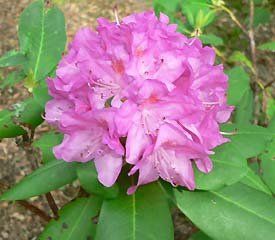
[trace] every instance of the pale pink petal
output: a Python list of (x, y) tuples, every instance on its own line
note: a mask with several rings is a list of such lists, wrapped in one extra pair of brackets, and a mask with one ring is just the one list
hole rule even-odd
[(105, 154), (100, 157), (98, 157), (94, 159), (96, 169), (97, 169), (98, 174), (98, 178), (99, 180), (104, 186), (109, 187), (113, 185), (118, 177), (122, 167), (122, 157), (119, 155), (108, 153), (103, 153)]

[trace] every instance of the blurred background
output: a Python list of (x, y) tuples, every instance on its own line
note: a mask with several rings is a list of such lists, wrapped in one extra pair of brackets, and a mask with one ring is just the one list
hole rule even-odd
[[(80, 27), (89, 26), (93, 28), (96, 24), (96, 18), (103, 17), (114, 20), (113, 9), (117, 5), (118, 13), (120, 18), (132, 13), (154, 8), (152, 1), (146, 0), (89, 0), (57, 0), (52, 1), (59, 6), (63, 11), (66, 18), (68, 42), (70, 41), (75, 33)], [(0, 202), (0, 240), (34, 240), (42, 230), (45, 223), (16, 203)], [(219, 57), (218, 61), (224, 64), (225, 68), (240, 64), (244, 64), (246, 68), (249, 68), (249, 62), (239, 60), (235, 61), (231, 54), (237, 50), (250, 57), (249, 43), (243, 33), (232, 20), (227, 12), (219, 14), (214, 24), (208, 27), (207, 32), (219, 35), (224, 42), (216, 44)], [(5, 139), (0, 142), (0, 177), (1, 191), (8, 186), (12, 185), (24, 176), (32, 171), (32, 167), (30, 163), (28, 153), (25, 151), (21, 150), (20, 142), (13, 142), (15, 140)], [(20, 14), (27, 5), (33, 1), (29, 0), (0, 0), (0, 56), (9, 50), (18, 48), (17, 30), (18, 18)], [(275, 105), (273, 97), (275, 93), (274, 88), (275, 69), (274, 58), (274, 52), (257, 51), (257, 65), (259, 77), (264, 85), (268, 85), (269, 98), (265, 99), (265, 95), (259, 95), (255, 94), (256, 104), (256, 116), (253, 120), (262, 125), (266, 125), (266, 121), (265, 117), (266, 113), (263, 109), (267, 108), (270, 101)], [(265, 1), (255, 0), (254, 30), (256, 43), (263, 43), (274, 40), (275, 32), (275, 17), (274, 13), (275, 5), (275, 1)], [(19, 101), (29, 95), (28, 91), (24, 88), (22, 83), (18, 83), (14, 86), (4, 85), (1, 82), (13, 68), (9, 69), (0, 69), (0, 110), (7, 106)], [(175, 234), (176, 240), (185, 240), (197, 229), (180, 213), (175, 210), (173, 214), (175, 229)], [(241, 24), (248, 25), (249, 6), (248, 1), (234, 0), (232, 1), (225, 1), (228, 6), (238, 18)], [(68, 201), (75, 197), (77, 184), (69, 186), (53, 193), (57, 203), (60, 207)], [(37, 197), (30, 200), (36, 204), (36, 205), (49, 211), (47, 205), (42, 197)], [(37, 136), (50, 128), (45, 123), (37, 129)], [(186, 18), (181, 15), (177, 18), (181, 21), (185, 22)], [(275, 107), (271, 104), (268, 111), (275, 111)], [(261, 105), (257, 108), (257, 102)], [(196, 33), (190, 32), (191, 35)], [(175, 0), (168, 0), (172, 2)], [(261, 101), (256, 100), (260, 98)]]

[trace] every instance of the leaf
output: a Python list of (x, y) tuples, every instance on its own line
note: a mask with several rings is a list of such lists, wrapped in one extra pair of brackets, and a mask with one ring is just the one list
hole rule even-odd
[(2, 110), (0, 113), (0, 138), (7, 138), (14, 137), (25, 134), (27, 132), (22, 128), (29, 128), (33, 129), (39, 125), (44, 121), (41, 116), (44, 110), (41, 106), (37, 104), (33, 98), (29, 98), (22, 102), (13, 105), (13, 110)]
[[(275, 137), (274, 135), (272, 139), (267, 146), (266, 150), (260, 155), (262, 172), (262, 177), (266, 183), (275, 195)], [(274, 125), (270, 124), (269, 128), (268, 126), (269, 131), (275, 133), (275, 119), (274, 117), (272, 122)]]
[(167, 12), (171, 13), (175, 13), (179, 7), (179, 2), (181, 1), (177, 0), (170, 1), (164, 0), (154, 0), (153, 3), (154, 8), (158, 15), (161, 12), (167, 13)]
[(59, 188), (74, 181), (77, 178), (76, 173), (76, 163), (68, 163), (64, 161), (61, 160), (57, 161), (51, 161), (36, 170), (29, 175), (25, 177), (18, 183), (10, 189), (3, 194), (0, 198), (0, 200), (9, 200), (7, 201), (26, 199), (35, 196), (43, 194)]
[(272, 132), (268, 129), (260, 126), (248, 124), (247, 125), (231, 124), (226, 124), (222, 126), (222, 131), (231, 133), (235, 133), (232, 135), (227, 136), (232, 141), (228, 144), (236, 146), (238, 148), (243, 157), (250, 158), (256, 156), (262, 152), (263, 152), (265, 148), (267, 143), (275, 136), (275, 132)]
[(272, 119), (273, 117), (274, 115), (275, 117), (275, 99), (271, 98), (270, 97), (267, 101), (266, 113), (268, 118), (268, 119)]
[(27, 68), (27, 72), (33, 72), (33, 78), (36, 82), (44, 79), (55, 66), (60, 59), (65, 46), (66, 39), (64, 15), (59, 9), (55, 7), (49, 8), (45, 6), (43, 0), (37, 0), (28, 6), (23, 12), (20, 17), (19, 30), (19, 36), (20, 48), (22, 52), (26, 53), (29, 60)]
[(253, 23), (254, 27), (268, 23), (270, 20), (271, 14), (269, 10), (265, 8), (261, 7), (256, 7), (254, 11), (254, 21)]
[(100, 209), (102, 201), (98, 198), (93, 196), (88, 198), (79, 198), (72, 202), (68, 204), (59, 211), (59, 219), (50, 221), (38, 239), (41, 240), (74, 240), (78, 239), (81, 240), (85, 240), (94, 239), (95, 232), (96, 226), (93, 222), (93, 220), (97, 215)]
[(34, 98), (29, 98), (24, 101), (25, 106), (23, 110), (22, 109), (18, 117), (19, 121), (20, 122), (25, 125), (26, 125), (30, 128), (34, 128), (41, 124), (44, 120), (42, 117), (42, 115), (44, 112), (44, 108), (43, 108), (36, 102)]
[(51, 97), (48, 93), (48, 87), (46, 81), (41, 81), (40, 84), (33, 89), (33, 96), (37, 103), (39, 103), (44, 109), (45, 104), (51, 99)]
[(25, 75), (23, 71), (14, 71), (12, 72), (4, 79), (0, 85), (0, 89), (3, 89), (7, 87), (11, 87), (17, 83), (24, 79)]
[(82, 187), (84, 188), (84, 190), (91, 194), (93, 194), (104, 197), (105, 198), (114, 198), (118, 196), (119, 190), (118, 185), (116, 184), (109, 188), (102, 185), (98, 180), (97, 172), (93, 162), (89, 162), (84, 164), (80, 164), (77, 169), (77, 174)]
[(202, 28), (210, 24), (214, 20), (215, 16), (215, 11), (210, 9), (211, 4), (207, 1), (203, 0), (182, 0), (181, 2), (181, 6), (183, 14), (187, 17), (187, 19), (191, 26), (195, 28)]
[(247, 240), (263, 240), (274, 240), (275, 218), (275, 201), (271, 196), (239, 183), (225, 188), (219, 191), (212, 191), (208, 192), (202, 191), (194, 192), (174, 189), (174, 200), (179, 209), (197, 226), (210, 237), (216, 240), (234, 240), (238, 239)]
[(213, 34), (201, 34), (199, 37), (205, 45), (206, 44), (207, 44), (215, 46), (219, 46), (224, 44), (223, 39)]
[(18, 126), (13, 122), (14, 112), (9, 110), (4, 110), (0, 111), (0, 139), (2, 138), (15, 137), (23, 134), (26, 133), (22, 128)]
[(257, 126), (252, 125), (248, 125), (244, 126), (235, 124), (228, 124), (223, 126), (222, 131), (230, 133), (234, 133), (234, 135), (228, 137), (231, 141), (218, 147), (214, 149), (215, 154), (209, 157), (212, 159), (214, 166), (213, 170), (207, 174), (202, 173), (195, 168), (194, 167), (195, 173), (196, 188), (206, 190), (213, 189), (217, 189), (227, 185), (230, 185), (235, 183), (241, 179), (247, 174), (248, 168), (246, 159), (256, 156), (262, 152), (265, 148), (267, 142), (272, 138), (272, 134), (265, 128)]
[(225, 72), (228, 74), (229, 80), (228, 96), (227, 97), (228, 103), (235, 106), (235, 110), (233, 115), (234, 117), (234, 122), (242, 124), (245, 124), (250, 123), (253, 118), (253, 106), (254, 104), (253, 93), (250, 86), (250, 81), (249, 76), (242, 67), (235, 67)]
[(97, 240), (104, 240), (108, 239), (115, 240), (173, 240), (173, 227), (167, 200), (156, 182), (141, 187), (132, 195), (127, 196), (125, 192), (121, 193), (118, 198), (110, 200), (105, 200), (103, 203), (100, 215), (95, 238)]
[(235, 107), (234, 116), (234, 122), (237, 123), (244, 125), (245, 124), (251, 124), (252, 120), (253, 120), (254, 106), (254, 100), (253, 93), (251, 89), (247, 90), (249, 91), (246, 91), (241, 99), (240, 103)]
[(15, 66), (23, 64), (27, 61), (26, 57), (21, 53), (15, 50), (12, 50), (8, 52), (0, 58), (0, 67), (6, 67)]
[(225, 72), (229, 78), (229, 85), (227, 99), (229, 104), (232, 105), (238, 105), (241, 101), (243, 96), (246, 92), (250, 90), (250, 86), (249, 82), (250, 82), (249, 76), (242, 67), (235, 67)]
[(261, 179), (260, 176), (253, 172), (253, 171), (250, 167), (246, 175), (242, 180), (241, 183), (242, 183), (252, 188), (254, 188), (259, 191), (261, 191), (269, 195), (272, 195), (271, 191), (269, 189)]
[(192, 235), (189, 239), (188, 237), (188, 240), (211, 240), (208, 236), (203, 233), (204, 232), (198, 231), (200, 232), (197, 232), (193, 234)]
[(43, 134), (40, 139), (36, 140), (33, 145), (33, 146), (37, 147), (41, 150), (42, 154), (42, 158), (44, 163), (47, 163), (56, 159), (53, 153), (53, 147), (61, 143), (63, 138), (63, 135), (59, 133), (55, 132), (49, 132), (44, 134)]
[(275, 41), (272, 41), (265, 43), (259, 46), (258, 45), (258, 49), (265, 51), (270, 51), (274, 52), (275, 50)]
[(239, 51), (235, 51), (229, 58), (228, 61), (231, 62), (236, 63), (240, 63), (248, 67), (252, 72), (256, 72), (255, 71), (253, 67), (252, 63), (245, 55), (245, 54)]

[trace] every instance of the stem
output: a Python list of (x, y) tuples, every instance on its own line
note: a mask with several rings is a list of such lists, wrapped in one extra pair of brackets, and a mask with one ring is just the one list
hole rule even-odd
[(249, 35), (246, 29), (245, 28), (239, 21), (235, 15), (230, 9), (225, 6), (224, 7), (223, 5), (219, 7), (226, 12), (227, 13), (228, 13), (233, 22), (244, 32), (244, 34), (248, 36)]
[(15, 201), (19, 204), (36, 215), (38, 216), (45, 221), (48, 222), (51, 220), (51, 217), (46, 213), (44, 211), (37, 207), (24, 200), (17, 200), (19, 201)]
[(255, 70), (255, 74), (257, 74), (256, 63), (257, 62), (256, 55), (255, 43), (254, 32), (253, 26), (254, 20), (254, 4), (253, 0), (250, 0), (250, 7), (249, 24), (249, 35), (250, 43), (251, 53), (252, 61), (254, 66), (253, 66)]
[(56, 204), (54, 199), (51, 193), (50, 192), (45, 194), (47, 202), (48, 202), (48, 204), (52, 211), (54, 215), (54, 218), (57, 219), (58, 219), (59, 215), (58, 214), (58, 209), (59, 211), (57, 204)]
[[(17, 200), (19, 201), (14, 201), (24, 207), (26, 209), (30, 211), (41, 218), (42, 219), (47, 222), (48, 222), (52, 219), (51, 218), (46, 212), (32, 204), (25, 200)], [(6, 183), (2, 182), (0, 182), (0, 187), (1, 191), (2, 189), (4, 190), (8, 189), (8, 185)]]

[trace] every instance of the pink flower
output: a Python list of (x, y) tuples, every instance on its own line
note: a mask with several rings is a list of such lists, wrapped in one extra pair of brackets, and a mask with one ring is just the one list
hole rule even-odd
[(62, 143), (54, 148), (55, 157), (68, 161), (75, 161), (84, 162), (93, 160), (97, 169), (99, 181), (106, 186), (111, 186), (116, 180), (124, 163), (132, 166), (129, 175), (139, 174), (137, 185), (131, 187), (127, 193), (133, 193), (138, 186), (154, 181), (161, 178), (169, 182), (174, 186), (184, 186), (191, 190), (195, 189), (195, 182), (193, 170), (194, 164), (201, 171), (207, 173), (212, 170), (211, 156), (215, 147), (227, 141), (220, 133), (219, 124), (227, 121), (233, 110), (233, 106), (228, 106), (226, 101), (227, 77), (223, 72), (223, 66), (214, 66), (215, 52), (211, 47), (203, 47), (200, 41), (195, 38), (189, 39), (176, 31), (177, 26), (169, 23), (168, 17), (162, 14), (157, 18), (153, 11), (130, 15), (124, 19), (119, 24), (110, 22), (102, 18), (98, 19), (97, 33), (87, 28), (79, 31), (70, 45), (68, 53), (60, 62), (56, 72), (56, 77), (48, 80), (49, 92), (53, 98), (46, 105), (46, 120), (57, 127), (65, 135)]

